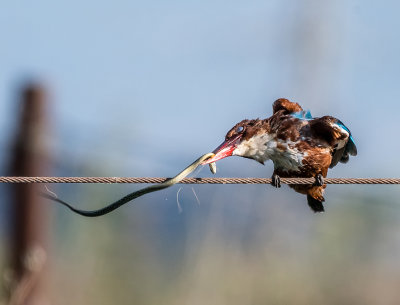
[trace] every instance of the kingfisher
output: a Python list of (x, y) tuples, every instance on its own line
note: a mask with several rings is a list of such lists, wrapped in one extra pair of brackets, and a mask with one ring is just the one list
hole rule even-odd
[(323, 194), (326, 187), (323, 180), (327, 175), (328, 169), (335, 167), (339, 162), (347, 163), (350, 155), (357, 156), (357, 149), (350, 130), (340, 120), (331, 116), (313, 117), (309, 111), (305, 111), (299, 104), (280, 97), (273, 104), (273, 113), (271, 117), (264, 119), (243, 120), (230, 129), (225, 137), (225, 141), (213, 151), (214, 156), (201, 164), (207, 164), (215, 162), (229, 156), (237, 156), (252, 159), (262, 164), (268, 160), (272, 161), (274, 165), (274, 170), (271, 184), (277, 188), (281, 186), (280, 178), (315, 178), (315, 183), (311, 185), (288, 185), (297, 192), (306, 195), (309, 207), (315, 212), (324, 212), (323, 202), (325, 201)]

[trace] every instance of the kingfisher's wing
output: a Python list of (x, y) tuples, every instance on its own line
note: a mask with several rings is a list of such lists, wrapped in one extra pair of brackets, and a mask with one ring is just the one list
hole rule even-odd
[(330, 169), (337, 165), (338, 162), (347, 163), (350, 155), (355, 156), (357, 155), (357, 148), (355, 144), (354, 140), (350, 131), (339, 119), (335, 124), (339, 129), (342, 133), (337, 137), (344, 138), (343, 140), (338, 140), (338, 142), (332, 153), (332, 161), (330, 165)]
[(347, 163), (350, 155), (354, 156), (357, 155), (357, 150), (355, 142), (349, 129), (339, 120), (330, 116), (323, 116), (325, 117), (315, 118), (307, 121), (311, 132), (310, 137), (315, 141), (316, 145), (329, 145), (332, 152), (332, 160), (329, 168), (336, 166), (339, 162), (343, 163)]

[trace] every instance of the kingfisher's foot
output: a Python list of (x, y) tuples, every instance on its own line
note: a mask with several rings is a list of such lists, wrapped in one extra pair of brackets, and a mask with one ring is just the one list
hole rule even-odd
[(281, 181), (279, 176), (275, 174), (274, 174), (271, 179), (272, 179), (271, 184), (273, 186), (277, 188), (280, 188), (281, 186)]
[(322, 175), (320, 174), (318, 174), (315, 178), (315, 185), (318, 186), (323, 186), (324, 184), (324, 179)]

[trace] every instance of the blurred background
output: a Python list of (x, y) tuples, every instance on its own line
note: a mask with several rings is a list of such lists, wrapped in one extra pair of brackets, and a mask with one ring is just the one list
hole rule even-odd
[[(400, 2), (396, 1), (345, 0), (329, 1), (307, 0), (229, 1), (61, 1), (38, 0), (34, 1), (11, 1), (0, 4), (0, 175), (109, 176), (173, 176), (199, 156), (214, 149), (233, 125), (244, 118), (264, 118), (271, 115), (273, 101), (282, 96), (298, 102), (315, 116), (330, 115), (340, 118), (352, 131), (360, 153), (346, 165), (340, 164), (329, 172), (329, 177), (399, 177), (398, 115), (400, 110), (400, 38), (398, 34)], [(397, 304), (400, 297), (400, 189), (396, 186), (328, 186), (326, 193), (326, 214), (312, 214), (304, 197), (285, 186), (278, 190), (264, 185), (179, 185), (141, 198), (106, 216), (96, 219), (83, 218), (36, 196), (45, 185), (1, 185), (0, 226), (1, 304), (364, 304)], [(96, 209), (144, 185), (65, 185), (46, 185), (51, 191), (82, 208)], [(218, 162), (217, 177), (271, 177), (273, 164), (260, 165), (254, 161), (232, 157)], [(207, 166), (191, 176), (211, 177)]]

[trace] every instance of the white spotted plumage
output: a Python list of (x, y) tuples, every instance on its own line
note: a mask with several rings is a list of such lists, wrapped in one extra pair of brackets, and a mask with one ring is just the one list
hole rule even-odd
[(296, 145), (298, 142), (278, 140), (274, 134), (259, 134), (261, 135), (256, 135), (247, 140), (243, 140), (236, 148), (233, 152), (234, 155), (251, 158), (261, 163), (263, 163), (268, 160), (272, 160), (274, 164), (275, 168), (279, 168), (288, 171), (299, 171), (303, 164), (302, 161), (307, 153), (300, 151)]

